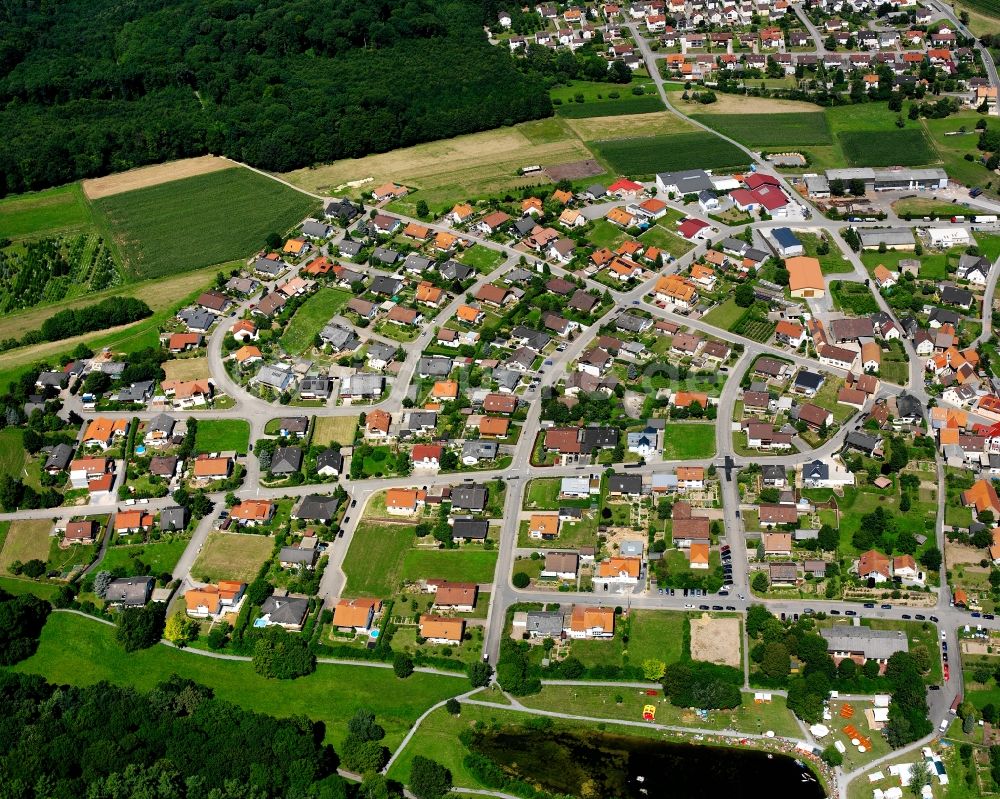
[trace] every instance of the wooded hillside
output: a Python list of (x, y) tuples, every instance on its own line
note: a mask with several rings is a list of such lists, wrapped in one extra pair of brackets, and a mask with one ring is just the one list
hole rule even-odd
[(0, 99), (0, 195), (45, 187), (154, 162), (212, 152), (278, 171), (496, 127), (551, 114), (551, 104), (539, 79), (521, 71), (505, 49), (490, 46), (482, 29), (484, 9), (476, 0), (81, 0), (47, 3), (15, 0), (0, 7)]

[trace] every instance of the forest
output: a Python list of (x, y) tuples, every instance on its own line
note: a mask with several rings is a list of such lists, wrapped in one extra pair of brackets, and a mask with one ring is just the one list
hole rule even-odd
[(5, 672), (0, 674), (0, 778), (5, 797), (29, 799), (33, 797), (89, 797), (99, 799), (207, 797), (211, 799), (264, 799), (278, 796), (293, 799), (339, 799), (347, 795), (344, 780), (336, 774), (337, 758), (331, 747), (323, 744), (324, 728), (304, 718), (279, 719), (248, 711), (214, 698), (210, 689), (176, 676), (147, 693), (102, 683), (84, 688), (48, 685), (41, 677)]
[(158, 0), (66, 0), (57, 4), (15, 0), (0, 7), (0, 113), (6, 135), (0, 141), (0, 195), (37, 189), (146, 164), (207, 153), (222, 154), (272, 171), (285, 171), (314, 163), (367, 154), (551, 115), (552, 108), (541, 76), (487, 41), (481, 25), (496, 9), (492, 0)]

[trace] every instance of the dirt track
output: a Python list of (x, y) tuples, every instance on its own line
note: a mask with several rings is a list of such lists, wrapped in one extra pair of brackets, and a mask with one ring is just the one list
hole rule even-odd
[(230, 160), (214, 156), (202, 156), (134, 169), (121, 173), (83, 181), (81, 186), (89, 199), (97, 199), (180, 179), (236, 167)]

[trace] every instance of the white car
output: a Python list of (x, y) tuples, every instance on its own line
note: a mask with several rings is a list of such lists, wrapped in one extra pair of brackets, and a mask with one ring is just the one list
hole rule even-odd
[(693, 604), (689, 604), (687, 602), (684, 606), (685, 609), (694, 609), (695, 606)]

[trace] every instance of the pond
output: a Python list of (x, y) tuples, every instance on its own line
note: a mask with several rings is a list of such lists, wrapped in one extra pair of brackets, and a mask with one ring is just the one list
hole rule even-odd
[(823, 799), (824, 789), (809, 769), (792, 757), (753, 750), (669, 742), (595, 732), (561, 732), (520, 728), (508, 729), (478, 734), (471, 743), (472, 749), (490, 758), (511, 775), (542, 787), (546, 791), (591, 799), (712, 799), (753, 799), (757, 797), (807, 799)]

